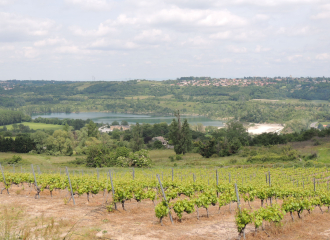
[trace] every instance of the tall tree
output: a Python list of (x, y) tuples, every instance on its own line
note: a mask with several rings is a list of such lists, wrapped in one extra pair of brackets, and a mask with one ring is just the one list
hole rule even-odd
[(136, 126), (133, 127), (132, 132), (131, 144), (131, 148), (134, 152), (138, 151), (142, 149), (144, 145), (144, 140), (142, 136), (143, 136), (143, 130), (139, 123), (136, 123)]
[(92, 121), (90, 121), (86, 126), (88, 130), (88, 137), (97, 137), (98, 133), (97, 124), (96, 124)]
[(185, 118), (183, 125), (182, 125), (181, 121), (180, 112), (178, 111), (175, 115), (177, 119), (178, 120), (174, 119), (173, 120), (170, 126), (169, 137), (172, 142), (173, 143), (176, 154), (184, 154), (188, 152), (191, 148), (192, 144), (192, 138), (190, 129), (188, 121)]

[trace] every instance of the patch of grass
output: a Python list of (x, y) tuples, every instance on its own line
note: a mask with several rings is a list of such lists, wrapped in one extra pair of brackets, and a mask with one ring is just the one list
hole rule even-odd
[[(24, 123), (18, 123), (18, 125), (21, 124), (25, 125), (30, 127), (30, 129), (37, 130), (56, 130), (61, 129), (64, 127), (61, 125), (48, 124), (42, 123), (26, 122), (22, 122)], [(8, 130), (12, 130), (13, 129), (12, 125), (6, 125), (6, 126)]]
[(0, 239), (4, 239), (8, 240), (15, 239), (60, 239), (60, 229), (67, 226), (66, 224), (62, 224), (62, 219), (59, 223), (55, 223), (54, 218), (45, 218), (43, 214), (41, 217), (36, 217), (32, 222), (30, 218), (26, 218), (25, 210), (23, 207), (19, 207), (11, 205), (2, 205), (0, 208)]

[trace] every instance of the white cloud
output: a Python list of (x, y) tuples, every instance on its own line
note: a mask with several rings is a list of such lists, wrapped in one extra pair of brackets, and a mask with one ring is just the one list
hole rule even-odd
[(322, 54), (315, 55), (317, 56), (315, 58), (319, 60), (323, 60), (330, 59), (330, 54), (326, 53), (322, 53)]
[(23, 49), (24, 55), (27, 58), (35, 58), (39, 55), (39, 51), (32, 47), (26, 47)]
[(16, 0), (0, 0), (0, 6), (3, 6), (12, 4), (16, 2)]
[(200, 46), (204, 46), (210, 44), (210, 41), (200, 36), (195, 36), (197, 37), (189, 38), (188, 41), (185, 41), (181, 44), (183, 45), (187, 44), (187, 43), (191, 45)]
[(64, 53), (75, 54), (82, 53), (78, 46), (73, 45), (69, 45), (67, 46), (62, 46), (55, 48), (55, 50), (54, 51), (58, 53)]
[(308, 25), (306, 26), (299, 26), (285, 27), (281, 27), (276, 31), (274, 32), (278, 35), (295, 36), (304, 36), (309, 35), (315, 30), (311, 28), (312, 27)]
[(19, 15), (10, 13), (6, 13), (2, 12), (0, 15), (0, 41), (25, 41), (30, 37), (39, 37), (48, 35), (52, 31), (56, 29), (57, 27), (54, 21), (47, 19), (38, 19), (30, 17), (26, 17)]
[(247, 51), (248, 50), (244, 47), (237, 47), (235, 46), (231, 45), (226, 47), (227, 51), (234, 53), (246, 53)]
[(292, 55), (287, 57), (289, 61), (295, 61), (301, 59), (302, 59), (303, 56), (299, 54), (295, 54), (297, 55)]
[(324, 4), (326, 5), (322, 5), (319, 9), (320, 9), (320, 12), (315, 15), (311, 15), (313, 16), (310, 18), (315, 19), (325, 19), (330, 18), (330, 4)]
[(257, 53), (263, 52), (267, 52), (271, 50), (270, 48), (265, 48), (259, 45), (258, 44), (255, 50)]
[(0, 49), (0, 51), (11, 51), (15, 50), (15, 47), (12, 45), (4, 45), (6, 46), (1, 46)]
[(107, 35), (107, 34), (116, 32), (116, 29), (113, 27), (108, 26), (108, 23), (106, 22), (102, 23), (100, 23), (97, 29), (93, 30), (83, 30), (79, 27), (75, 26), (73, 26), (69, 28), (75, 35), (87, 37), (98, 37)]
[(158, 29), (151, 29), (149, 30), (145, 30), (134, 38), (135, 41), (151, 43), (164, 42), (169, 42), (171, 39), (169, 35), (164, 33), (163, 32), (162, 30)]
[(113, 4), (112, 3), (112, 2), (105, 0), (65, 0), (66, 3), (72, 5), (77, 6), (86, 10), (99, 11), (107, 11), (111, 9)]
[(237, 16), (233, 14), (227, 10), (209, 10), (183, 9), (176, 7), (172, 7), (174, 8), (164, 9), (159, 11), (146, 18), (146, 21), (151, 24), (162, 24), (167, 23), (173, 26), (178, 25), (184, 26), (203, 27), (212, 27), (235, 26), (243, 26), (247, 24), (247, 20), (241, 17)]
[(34, 46), (39, 47), (52, 46), (62, 44), (67, 44), (67, 40), (63, 38), (58, 38), (59, 37), (55, 38), (50, 38), (38, 41), (34, 43)]
[(132, 41), (123, 41), (119, 40), (109, 39), (101, 38), (103, 39), (99, 39), (91, 43), (88, 47), (90, 49), (103, 50), (107, 51), (112, 50), (132, 50), (138, 48), (138, 45)]
[(231, 31), (222, 31), (224, 32), (220, 32), (213, 34), (211, 34), (210, 37), (212, 39), (229, 39), (231, 36)]

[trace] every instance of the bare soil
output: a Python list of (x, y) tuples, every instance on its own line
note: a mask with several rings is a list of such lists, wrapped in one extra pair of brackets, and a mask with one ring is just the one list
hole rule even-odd
[[(143, 239), (236, 239), (238, 235), (234, 220), (234, 216), (237, 205), (232, 203), (229, 210), (229, 206), (222, 207), (219, 214), (217, 206), (210, 206), (209, 211), (209, 217), (206, 217), (206, 209), (199, 209), (200, 217), (198, 221), (196, 213), (183, 215), (182, 223), (173, 215), (174, 223), (172, 226), (169, 217), (163, 220), (164, 226), (160, 225), (159, 220), (155, 217), (153, 201), (145, 200), (139, 203), (134, 200), (125, 203), (126, 212), (123, 210), (121, 204), (117, 204), (118, 210), (109, 213), (106, 209), (106, 196), (101, 193), (90, 198), (88, 203), (86, 195), (80, 196), (75, 196), (75, 207), (72, 201), (67, 202), (69, 196), (67, 191), (56, 191), (51, 199), (48, 189), (42, 192), (39, 199), (34, 199), (35, 191), (26, 186), (24, 191), (21, 186), (12, 186), (9, 195), (4, 191), (0, 198), (0, 207), (8, 209), (14, 214), (14, 209), (20, 209), (21, 217), (17, 219), (12, 229), (14, 233), (23, 228), (29, 232), (27, 239)], [(265, 226), (266, 231), (255, 233), (253, 225), (247, 225), (247, 239), (330, 239), (330, 214), (324, 212), (323, 216), (318, 208), (310, 215), (306, 214), (301, 221), (296, 215), (294, 224), (287, 213), (283, 227), (278, 228), (270, 225)], [(260, 207), (260, 201), (256, 200), (251, 204), (254, 209)], [(242, 207), (249, 208), (248, 204), (243, 202)], [(51, 227), (57, 226), (56, 231), (50, 231)], [(0, 238), (3, 230), (0, 223)], [(37, 232), (43, 233), (35, 237)], [(111, 200), (110, 194), (107, 201)]]

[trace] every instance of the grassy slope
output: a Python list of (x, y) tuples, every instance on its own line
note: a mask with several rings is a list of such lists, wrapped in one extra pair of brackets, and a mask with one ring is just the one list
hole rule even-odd
[[(28, 126), (31, 128), (29, 129), (38, 130), (43, 130), (41, 129), (50, 130), (54, 130), (61, 129), (64, 127), (60, 125), (47, 124), (43, 123), (24, 122), (22, 123), (20, 123), (26, 126)], [(10, 130), (12, 129), (12, 125), (6, 125), (7, 129)]]
[[(174, 167), (184, 168), (189, 167), (205, 167), (212, 168), (231, 165), (242, 165), (246, 164), (246, 158), (236, 155), (228, 157), (208, 158), (204, 158), (200, 155), (196, 153), (189, 153), (183, 156), (183, 160), (175, 160), (173, 163), (169, 158), (169, 156), (175, 156), (175, 152), (172, 150), (150, 150), (150, 156), (156, 169)], [(9, 159), (14, 155), (20, 155), (28, 164), (23, 165), (23, 169), (31, 170), (30, 164), (39, 165), (41, 170), (56, 170), (60, 167), (68, 166), (71, 169), (91, 169), (84, 166), (74, 166), (67, 163), (77, 158), (75, 157), (80, 157), (84, 158), (86, 156), (54, 156), (31, 154), (5, 153), (0, 153), (0, 161), (4, 159)], [(296, 143), (292, 143), (292, 146), (300, 153), (304, 155), (308, 155), (316, 152), (318, 156), (316, 162), (330, 163), (330, 140), (325, 138), (324, 139), (320, 138), (321, 145), (315, 146), (313, 141), (309, 141)], [(8, 166), (4, 166), (7, 168), (12, 168)]]

